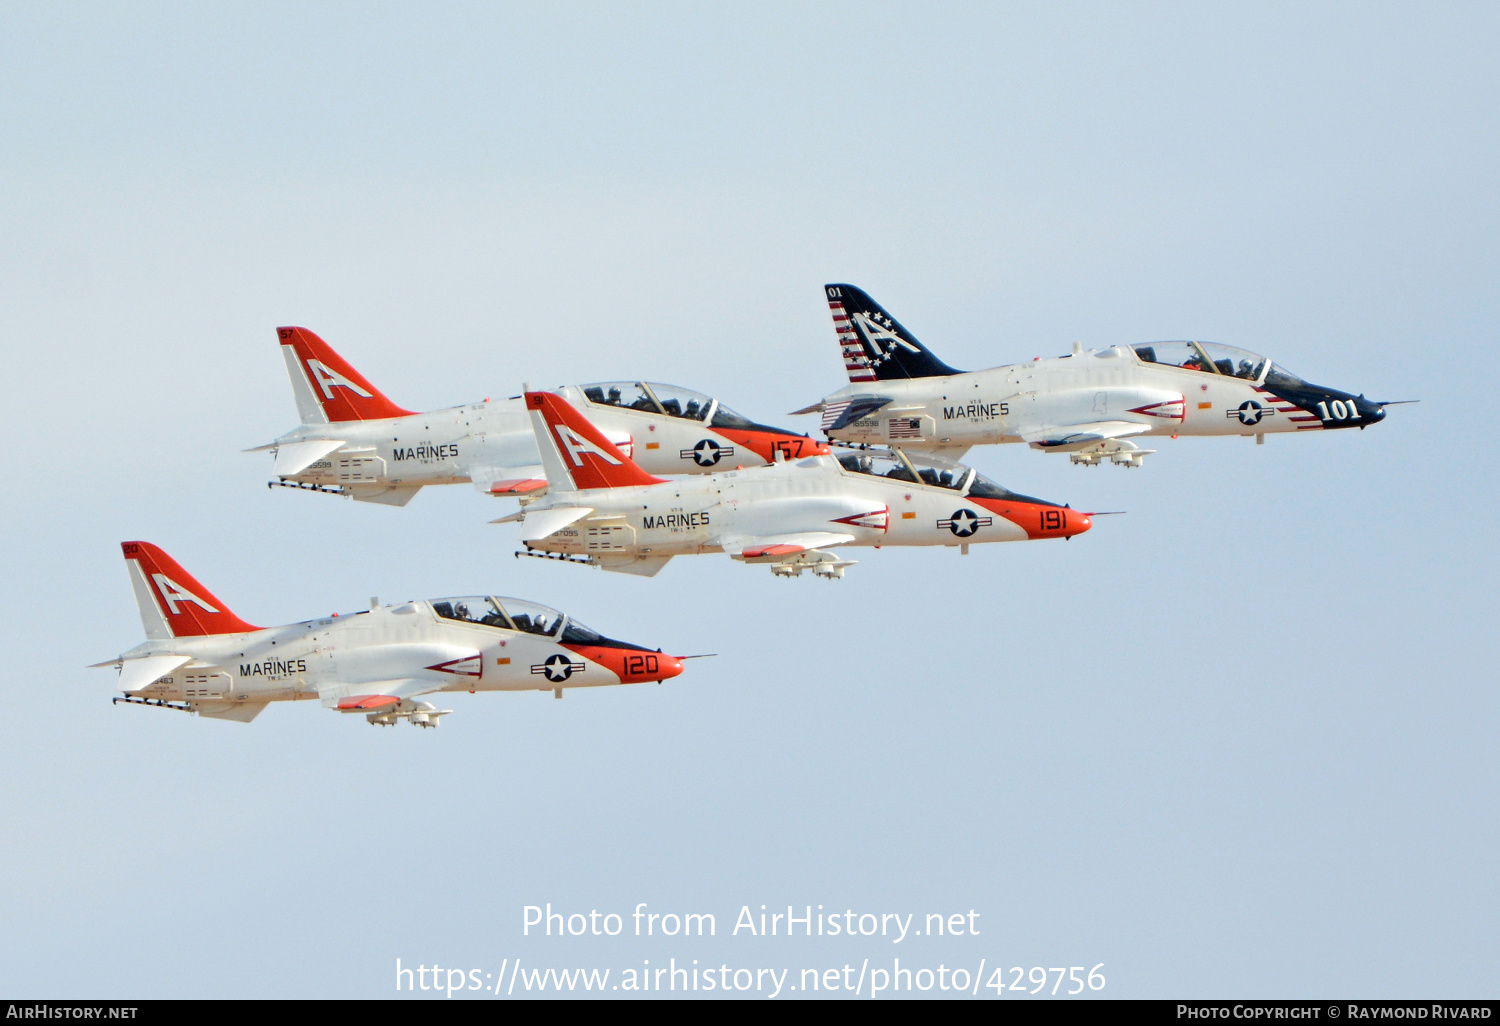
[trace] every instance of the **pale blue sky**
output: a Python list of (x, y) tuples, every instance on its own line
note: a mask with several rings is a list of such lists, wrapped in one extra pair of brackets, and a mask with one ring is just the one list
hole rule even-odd
[[(5, 645), (0, 990), (36, 996), (385, 996), (396, 960), (497, 970), (501, 958), (619, 968), (672, 958), (799, 968), (899, 956), (916, 964), (1105, 965), (1109, 996), (1493, 995), (1499, 914), (1494, 460), (1499, 15), (1491, 5), (1256, 5), (757, 5), (753, 6), (21, 5), (0, 6), (0, 325), (5, 351)], [(975, 368), (1108, 343), (1194, 336), (1259, 350), (1312, 380), (1382, 399), (1419, 398), (1375, 429), (1316, 437), (1167, 441), (1141, 471), (1082, 469), (1026, 449), (980, 450), (971, 461), (1011, 488), (1089, 509), (1128, 509), (1071, 542), (864, 554), (844, 582), (786, 581), (714, 556), (679, 560), (651, 581), (513, 558), (514, 529), (484, 523), (510, 509), (462, 487), (427, 491), (400, 511), (266, 489), (270, 460), (238, 451), (270, 440), (296, 417), (273, 327), (310, 326), (405, 407), (430, 408), (546, 384), (644, 375), (713, 392), (740, 412), (776, 424), (843, 381), (821, 284), (859, 283), (954, 366)], [(669, 684), (568, 695), (459, 696), (441, 732), (378, 731), (310, 705), (274, 707), (249, 727), (109, 704), (110, 673), (81, 669), (141, 637), (116, 543), (134, 537), (160, 543), (248, 621), (274, 624), (384, 600), (489, 590), (558, 605), (604, 632), (685, 652), (719, 651)], [(520, 937), (521, 906), (546, 902), (575, 911), (711, 910), (726, 930), (742, 903), (904, 912), (980, 910), (984, 935), (898, 950), (868, 942), (544, 942)]]

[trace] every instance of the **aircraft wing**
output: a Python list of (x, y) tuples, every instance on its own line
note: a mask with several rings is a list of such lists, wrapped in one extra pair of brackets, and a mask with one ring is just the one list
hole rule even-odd
[(1097, 422), (1062, 426), (1048, 425), (1022, 430), (1021, 439), (1034, 447), (1052, 449), (1076, 446), (1083, 446), (1109, 439), (1128, 437), (1149, 432), (1152, 426), (1142, 423), (1119, 421)]
[(299, 473), (322, 458), (343, 447), (347, 443), (342, 440), (319, 439), (279, 444), (277, 449), (273, 471), (278, 477), (290, 477)]
[(810, 531), (757, 536), (747, 535), (724, 535), (717, 540), (724, 552), (734, 558), (757, 562), (776, 562), (810, 550), (846, 544), (855, 540), (852, 534), (817, 531)]
[(397, 708), (404, 702), (426, 693), (441, 690), (442, 682), (406, 678), (383, 681), (354, 683), (331, 682), (320, 685), (317, 690), (323, 706), (343, 712), (373, 712)]
[(483, 466), (470, 468), (469, 474), (476, 489), (485, 494), (500, 496), (520, 496), (537, 497), (546, 493), (547, 481), (542, 466), (536, 465), (510, 467), (504, 466)]

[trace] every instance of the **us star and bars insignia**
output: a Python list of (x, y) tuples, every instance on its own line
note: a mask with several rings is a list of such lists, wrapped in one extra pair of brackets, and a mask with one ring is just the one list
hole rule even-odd
[(948, 519), (941, 519), (936, 522), (939, 529), (945, 528), (951, 531), (956, 537), (967, 537), (973, 535), (978, 528), (992, 525), (994, 519), (990, 517), (980, 517), (971, 510), (965, 508), (957, 511)]
[(733, 446), (723, 446), (711, 439), (705, 438), (691, 448), (680, 450), (680, 459), (692, 459), (700, 466), (715, 466), (721, 459), (734, 455), (735, 450)]
[(1263, 417), (1275, 415), (1276, 410), (1272, 407), (1265, 407), (1254, 400), (1247, 400), (1234, 409), (1226, 410), (1226, 418), (1238, 417), (1241, 423), (1247, 425), (1256, 425)]
[(531, 666), (531, 674), (544, 674), (548, 681), (558, 682), (568, 680), (574, 672), (582, 672), (585, 668), (585, 664), (581, 662), (574, 662), (562, 654), (558, 653), (551, 656), (541, 664), (535, 664)]

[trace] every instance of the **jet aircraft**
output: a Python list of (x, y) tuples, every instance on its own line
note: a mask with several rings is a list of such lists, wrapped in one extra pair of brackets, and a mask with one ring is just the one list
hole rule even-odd
[[(274, 451), (274, 484), (343, 494), (364, 501), (404, 506), (422, 486), (470, 482), (487, 495), (525, 495), (545, 488), (532, 433), (519, 397), (496, 402), (490, 400), (421, 414), (398, 407), (310, 330), (284, 326), (278, 333), (302, 424), (271, 443), (248, 451)], [(610, 439), (654, 474), (704, 474), (721, 465), (761, 465), (771, 462), (778, 451), (791, 458), (830, 451), (825, 443), (748, 420), (707, 395), (671, 385), (643, 382), (606, 382), (558, 389), (574, 403), (585, 405)]]
[(841, 546), (936, 545), (959, 546), (965, 554), (972, 543), (1072, 537), (1091, 528), (1090, 514), (1008, 491), (969, 468), (941, 458), (916, 459), (898, 448), (813, 456), (667, 482), (644, 471), (560, 395), (527, 390), (525, 397), (549, 487), (546, 498), (524, 501), (522, 510), (494, 522), (522, 522), (521, 538), (529, 554), (586, 562), (610, 570), (652, 577), (675, 555), (721, 551), (740, 561), (768, 564), (777, 576), (799, 576), (804, 569), (826, 578), (842, 577), (850, 562), (826, 550)]
[(250, 722), (271, 702), (313, 699), (338, 712), (364, 715), (371, 724), (392, 725), (404, 718), (416, 726), (435, 727), (451, 710), (438, 708), (420, 696), (443, 692), (551, 690), (558, 699), (566, 688), (663, 681), (683, 672), (680, 658), (605, 637), (552, 608), (517, 599), (480, 595), (380, 605), (373, 599), (368, 610), (265, 629), (245, 623), (155, 544), (138, 541), (121, 545), (148, 640), (115, 658), (95, 665), (119, 667), (119, 701), (192, 711), (207, 717)]
[(1071, 354), (972, 372), (959, 371), (940, 360), (866, 293), (847, 283), (824, 286), (850, 384), (796, 413), (822, 413), (822, 428), (829, 438), (857, 444), (896, 444), (907, 450), (936, 451), (958, 458), (976, 444), (1024, 442), (1039, 450), (1070, 453), (1074, 463), (1097, 465), (1103, 460), (1137, 468), (1152, 450), (1139, 447), (1131, 438), (1156, 435), (1255, 435), (1259, 444), (1267, 433), (1370, 426), (1384, 419), (1387, 404), (1309, 383), (1262, 356), (1241, 349), (1200, 341), (1161, 342), (1084, 351), (1076, 342)]

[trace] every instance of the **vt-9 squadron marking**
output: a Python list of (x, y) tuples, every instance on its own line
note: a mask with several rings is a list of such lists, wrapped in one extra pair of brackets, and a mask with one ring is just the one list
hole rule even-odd
[[(422, 486), (469, 482), (488, 495), (520, 496), (546, 488), (529, 422), (519, 398), (475, 403), (427, 413), (409, 411), (392, 402), (317, 335), (303, 328), (283, 327), (277, 330), (302, 424), (271, 443), (248, 451), (274, 451), (276, 484), (345, 494), (362, 501), (404, 506)], [(705, 474), (722, 465), (767, 465), (780, 455), (792, 459), (830, 451), (825, 443), (748, 420), (707, 395), (671, 385), (649, 382), (607, 382), (558, 388), (557, 392), (587, 409), (609, 439), (654, 474)]]
[(674, 556), (721, 551), (743, 562), (768, 564), (777, 576), (799, 576), (805, 569), (825, 578), (840, 577), (852, 563), (827, 550), (841, 546), (942, 545), (967, 547), (972, 543), (1067, 537), (1089, 530), (1091, 515), (1006, 490), (967, 467), (939, 457), (914, 457), (898, 449), (818, 456), (668, 482), (645, 472), (565, 399), (549, 392), (527, 392), (525, 396), (549, 488), (546, 498), (524, 501), (522, 510), (495, 522), (522, 522), (521, 538), (529, 554), (551, 554), (615, 571), (652, 576)]
[(1105, 458), (1118, 465), (1137, 466), (1154, 450), (1141, 448), (1131, 438), (1166, 435), (1255, 435), (1260, 443), (1268, 433), (1369, 426), (1384, 419), (1386, 403), (1311, 384), (1262, 356), (1240, 349), (1199, 341), (1162, 342), (1085, 351), (1077, 344), (1070, 355), (970, 372), (959, 371), (940, 360), (866, 293), (850, 284), (824, 286), (850, 385), (797, 412), (820, 412), (827, 437), (854, 444), (900, 444), (904, 449), (941, 452), (958, 458), (973, 445), (1023, 442), (1039, 450), (1070, 453), (1072, 462), (1097, 466)]
[(445, 692), (551, 690), (558, 699), (567, 688), (664, 681), (683, 672), (681, 658), (602, 636), (555, 609), (518, 599), (480, 595), (379, 606), (373, 599), (369, 610), (265, 629), (244, 622), (157, 546), (139, 541), (122, 543), (128, 570), (148, 641), (96, 667), (118, 666), (121, 701), (180, 709), (214, 718), (250, 722), (271, 702), (316, 699), (338, 712), (362, 714), (371, 724), (392, 725), (404, 718), (416, 726), (435, 727), (451, 710), (437, 708), (420, 696)]

